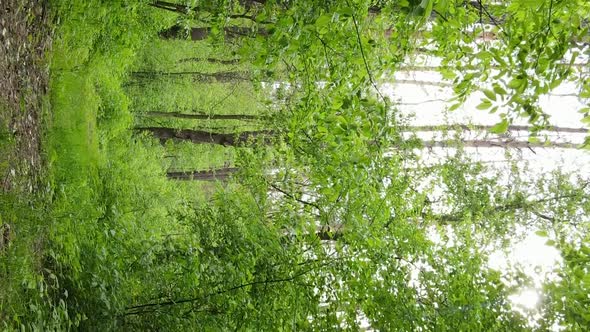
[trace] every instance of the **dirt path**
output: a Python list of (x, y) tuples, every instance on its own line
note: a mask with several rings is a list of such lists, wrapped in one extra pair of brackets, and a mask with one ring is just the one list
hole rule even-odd
[(40, 141), (41, 137), (41, 124), (43, 104), (48, 85), (49, 63), (46, 55), (51, 46), (50, 16), (47, 1), (39, 0), (0, 0), (0, 192), (30, 193), (35, 191), (42, 164)]

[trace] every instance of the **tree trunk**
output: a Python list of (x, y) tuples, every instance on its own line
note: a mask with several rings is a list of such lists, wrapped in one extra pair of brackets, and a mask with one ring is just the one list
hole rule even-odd
[(247, 72), (239, 71), (216, 72), (212, 73), (197, 72), (193, 71), (175, 72), (146, 71), (136, 71), (131, 74), (137, 79), (154, 79), (160, 77), (192, 77), (196, 81), (209, 83), (218, 82), (223, 83), (241, 81), (250, 81), (251, 79)]
[(171, 171), (167, 172), (167, 178), (175, 180), (189, 180), (212, 181), (227, 181), (230, 175), (238, 171), (238, 168), (226, 167), (227, 168), (215, 169), (211, 170), (191, 171)]
[(150, 117), (167, 117), (188, 119), (209, 120), (264, 120), (268, 117), (258, 115), (236, 114), (229, 114), (225, 115), (219, 114), (190, 113), (170, 112), (146, 112), (141, 114)]
[(242, 143), (244, 143), (259, 136), (268, 136), (272, 135), (272, 131), (255, 131), (243, 132), (238, 134), (234, 133), (217, 133), (197, 130), (169, 128), (163, 127), (142, 127), (134, 129), (143, 132), (150, 132), (156, 138), (160, 139), (161, 143), (171, 139), (185, 140), (200, 144), (217, 144), (227, 146), (236, 146)]
[[(494, 126), (490, 125), (474, 125), (453, 124), (449, 125), (437, 125), (415, 126), (406, 127), (401, 130), (406, 131), (429, 131), (460, 130), (464, 131), (479, 130), (489, 130)], [(588, 129), (584, 128), (575, 128), (565, 127), (550, 126), (550, 127), (541, 129), (538, 131), (548, 131), (562, 133), (588, 133)], [(515, 125), (509, 125), (507, 131), (525, 131), (532, 132), (534, 127), (533, 126)]]
[[(505, 17), (499, 18), (492, 16), (488, 10), (490, 6), (485, 6), (481, 5), (481, 2), (473, 0), (465, 2), (475, 10), (480, 12), (480, 19), (481, 23), (484, 23), (497, 26), (503, 24), (505, 20)], [(196, 7), (190, 7), (188, 6), (166, 1), (156, 1), (148, 5), (157, 8), (182, 14), (186, 14), (192, 11), (198, 12), (202, 8)], [(240, 2), (246, 9), (246, 13), (253, 7), (259, 5), (264, 5), (268, 2), (265, 0), (241, 0)], [(373, 15), (379, 15), (382, 9), (379, 5), (375, 5), (368, 8), (368, 12)], [(230, 14), (229, 18), (244, 18), (256, 21), (255, 17), (245, 14)], [(440, 16), (443, 20), (447, 19), (434, 10), (430, 16), (430, 20)], [(287, 7), (290, 1), (283, 1), (285, 2), (278, 1), (277, 4), (279, 4), (283, 7)], [(259, 22), (262, 23), (274, 23), (269, 21)], [(413, 5), (416, 7), (417, 3)]]
[(463, 140), (459, 141), (455, 140), (431, 141), (424, 141), (423, 146), (427, 148), (438, 147), (443, 147), (447, 148), (458, 147), (492, 148), (496, 147), (503, 148), (526, 148), (530, 149), (535, 148), (561, 148), (572, 149), (581, 147), (580, 145), (571, 143), (561, 142), (551, 142), (547, 143), (539, 142), (517, 141), (513, 139), (507, 139), (495, 141), (491, 140), (479, 140)]
[(226, 59), (206, 58), (196, 57), (192, 57), (190, 58), (186, 58), (178, 60), (178, 63), (193, 62), (206, 61), (210, 63), (228, 65), (234, 64), (238, 64), (240, 61), (240, 59)]
[[(149, 5), (156, 8), (181, 14), (187, 14), (191, 12), (191, 11), (196, 12), (203, 11), (207, 13), (208, 9), (203, 7), (189, 7), (185, 5), (164, 1), (156, 1), (154, 2), (147, 5)], [(270, 21), (257, 21), (255, 17), (246, 13), (241, 14), (231, 14), (227, 15), (227, 18), (239, 19), (240, 18), (247, 19), (254, 22), (259, 23), (267, 24), (268, 23), (274, 23)], [(257, 2), (259, 1), (250, 1), (250, 3)]]
[(148, 4), (148, 5), (156, 8), (183, 14), (188, 13), (191, 9), (190, 7), (183, 5), (171, 2), (163, 1), (155, 1), (155, 2)]
[[(167, 39), (184, 39), (190, 36), (190, 39), (194, 41), (206, 40), (211, 33), (211, 27), (193, 27), (188, 30), (179, 25), (175, 25), (160, 32), (160, 37)], [(230, 39), (248, 36), (255, 34), (265, 36), (269, 33), (264, 29), (259, 29), (255, 32), (251, 28), (232, 26), (228, 26), (223, 29), (225, 38)]]

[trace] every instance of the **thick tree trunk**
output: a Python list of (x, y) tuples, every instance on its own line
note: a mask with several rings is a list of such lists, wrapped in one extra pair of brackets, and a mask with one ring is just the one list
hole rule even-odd
[(211, 63), (227, 65), (238, 64), (240, 61), (240, 59), (226, 59), (208, 58), (196, 57), (193, 57), (189, 58), (180, 59), (177, 63), (194, 62), (205, 61)]
[(504, 139), (502, 140), (464, 140), (460, 141), (454, 140), (432, 141), (424, 141), (423, 144), (425, 148), (439, 147), (443, 147), (447, 148), (458, 147), (493, 148), (497, 147), (502, 148), (529, 148), (527, 149), (538, 148), (579, 148), (580, 145), (571, 143), (559, 142), (551, 142), (547, 143), (539, 142), (518, 141), (513, 139)]
[[(156, 8), (181, 14), (187, 14), (191, 12), (197, 12), (202, 11), (206, 12), (209, 10), (205, 7), (191, 7), (184, 5), (179, 4), (165, 1), (156, 1), (148, 5)], [(227, 15), (227, 18), (240, 19), (246, 19), (258, 23), (274, 23), (270, 21), (257, 21), (255, 16), (249, 15), (246, 13), (241, 14), (231, 14)], [(249, 1), (249, 3), (255, 3), (259, 1)]]
[(229, 177), (231, 175), (239, 170), (238, 168), (227, 167), (225, 168), (211, 170), (191, 171), (171, 171), (167, 172), (167, 178), (175, 180), (188, 180), (211, 181), (226, 181)]
[(218, 133), (196, 130), (180, 129), (161, 127), (142, 127), (134, 129), (143, 132), (150, 132), (156, 138), (160, 139), (161, 143), (171, 139), (185, 140), (200, 144), (217, 144), (227, 146), (236, 146), (246, 142), (259, 136), (272, 136), (272, 131), (257, 131), (243, 132), (238, 134), (232, 133)]
[(192, 113), (168, 112), (146, 112), (141, 114), (150, 117), (167, 117), (188, 119), (209, 120), (264, 120), (268, 117), (258, 115), (236, 114), (228, 114), (224, 115), (220, 114), (214, 114)]
[(132, 72), (133, 77), (137, 79), (154, 79), (160, 77), (192, 77), (195, 81), (208, 83), (217, 82), (223, 83), (241, 81), (250, 81), (251, 79), (247, 72), (233, 71), (209, 73), (197, 72), (193, 71), (175, 72), (144, 71), (138, 71), (136, 72)]
[[(480, 12), (480, 22), (493, 25), (500, 25), (504, 23), (505, 17), (500, 18), (492, 16), (488, 10), (490, 6), (484, 6), (478, 1), (466, 1), (465, 4), (470, 6), (475, 10)], [(156, 8), (183, 14), (188, 13), (192, 11), (197, 12), (202, 8), (196, 7), (190, 7), (188, 6), (166, 1), (156, 1), (148, 5)], [(257, 6), (264, 5), (268, 2), (265, 0), (240, 0), (241, 5), (246, 8), (247, 13), (251, 8)], [(373, 15), (380, 15), (382, 8), (379, 6), (370, 6), (367, 11)], [(245, 14), (231, 14), (229, 18), (244, 18), (256, 21), (255, 17)], [(440, 16), (443, 20), (447, 19), (434, 10), (429, 17), (433, 19)], [(282, 4), (280, 1), (276, 2), (284, 7), (288, 6), (289, 2), (285, 0)], [(259, 23), (273, 23), (265, 21)]]
[(188, 13), (191, 9), (190, 7), (183, 5), (171, 2), (163, 1), (155, 1), (152, 3), (148, 4), (148, 5), (156, 8), (174, 12), (179, 13)]
[[(150, 132), (157, 138), (164, 142), (170, 139), (186, 140), (200, 144), (217, 144), (227, 146), (236, 146), (259, 136), (273, 136), (273, 131), (252, 131), (235, 134), (218, 133), (196, 130), (168, 128), (164, 127), (141, 127), (134, 130), (145, 132)], [(476, 140), (464, 140), (460, 141), (454, 140), (430, 141), (423, 141), (422, 143), (425, 148), (442, 147), (461, 147), (492, 148), (496, 147), (503, 148), (579, 148), (581, 145), (564, 142), (552, 142), (548, 143), (538, 142), (519, 141), (512, 139), (488, 140)]]
[[(456, 85), (447, 81), (438, 81), (426, 80), (404, 79), (394, 79), (387, 83), (396, 84), (405, 84), (421, 86), (432, 86), (444, 88), (452, 88)], [(579, 93), (547, 93), (546, 96), (564, 96), (579, 97)], [(431, 50), (427, 52), (432, 52)]]
[[(194, 27), (187, 30), (180, 26), (176, 25), (160, 32), (160, 37), (167, 39), (184, 39), (188, 37), (194, 41), (206, 40), (211, 33), (211, 27)], [(225, 38), (230, 39), (254, 35), (266, 35), (269, 33), (264, 29), (259, 29), (253, 32), (252, 28), (232, 26), (224, 27), (224, 34)]]
[[(458, 124), (454, 125), (438, 125), (416, 126), (407, 127), (402, 130), (407, 131), (430, 131), (459, 130), (463, 131), (480, 130), (489, 130), (494, 126), (490, 125), (461, 125)], [(562, 133), (588, 133), (589, 130), (585, 128), (577, 128), (563, 127), (551, 126), (539, 131), (548, 131)], [(509, 125), (507, 131), (524, 131), (533, 132), (533, 126), (517, 125)]]

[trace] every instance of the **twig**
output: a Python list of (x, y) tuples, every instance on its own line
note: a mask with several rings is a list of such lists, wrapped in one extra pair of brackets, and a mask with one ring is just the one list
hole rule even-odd
[[(359, 27), (356, 18), (353, 11), (351, 15), (352, 17), (356, 33), (357, 41), (360, 48), (361, 53), (364, 64), (370, 81), (373, 87), (376, 91), (377, 93), (383, 101), (383, 102), (387, 104), (387, 101), (380, 91), (374, 79), (370, 68), (366, 58), (360, 35)], [(352, 8), (352, 7), (349, 0), (347, 0), (347, 5)]]

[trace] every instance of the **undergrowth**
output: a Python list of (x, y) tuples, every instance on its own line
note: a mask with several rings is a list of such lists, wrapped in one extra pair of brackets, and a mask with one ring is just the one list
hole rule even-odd
[[(256, 90), (246, 83), (197, 83), (188, 78), (173, 80), (138, 80), (134, 72), (150, 70), (156, 72), (175, 70), (210, 72), (225, 71), (248, 71), (245, 65), (212, 63), (208, 58), (234, 59), (236, 47), (178, 40), (160, 40), (157, 32), (176, 23), (176, 15), (153, 8), (142, 2), (114, 1), (76, 1), (52, 0), (51, 5), (55, 18), (55, 33), (50, 66), (51, 74), (48, 98), (52, 108), (47, 115), (43, 149), (46, 159), (48, 189), (29, 203), (23, 202), (17, 196), (2, 198), (3, 218), (20, 221), (19, 229), (28, 235), (12, 245), (6, 255), (0, 257), (0, 276), (6, 286), (0, 297), (1, 328), (9, 330), (53, 330), (76, 329), (105, 330), (138, 327), (145, 323), (125, 316), (126, 309), (150, 294), (158, 294), (167, 274), (174, 274), (175, 264), (168, 256), (181, 250), (192, 250), (192, 236), (184, 240), (175, 238), (188, 233), (195, 220), (187, 221), (187, 216), (194, 216), (192, 211), (220, 188), (218, 184), (168, 181), (167, 170), (199, 170), (223, 167), (234, 162), (234, 149), (226, 147), (191, 144), (187, 142), (160, 142), (133, 130), (137, 126), (163, 126), (223, 132), (260, 129), (261, 125), (253, 122), (174, 119), (170, 116), (157, 119), (146, 116), (146, 112), (186, 112), (216, 114), (261, 114), (265, 107), (256, 102)], [(0, 150), (11, 148), (3, 139)], [(175, 240), (172, 248), (165, 245), (173, 236)], [(163, 279), (153, 278), (154, 273), (163, 273)]]
[(44, 149), (47, 156), (48, 177), (50, 195), (38, 198), (40, 207), (33, 207), (17, 197), (2, 197), (3, 218), (19, 220), (19, 230), (30, 235), (12, 242), (10, 250), (0, 261), (3, 283), (12, 286), (2, 293), (0, 311), (3, 329), (60, 330), (73, 328), (98, 329), (116, 327), (116, 312), (124, 306), (132, 289), (125, 286), (128, 281), (125, 268), (135, 253), (139, 252), (147, 239), (160, 236), (166, 226), (156, 222), (167, 215), (167, 205), (159, 202), (178, 199), (179, 194), (163, 177), (162, 148), (148, 141), (135, 139), (129, 129), (132, 123), (128, 99), (122, 87), (137, 51), (163, 27), (172, 23), (173, 17), (153, 10), (140, 2), (64, 1), (57, 0), (50, 3), (56, 19), (56, 28), (51, 65), (50, 93), (51, 111)]

